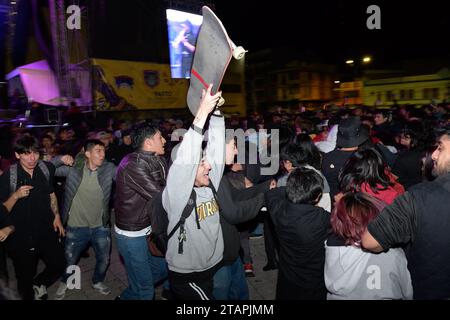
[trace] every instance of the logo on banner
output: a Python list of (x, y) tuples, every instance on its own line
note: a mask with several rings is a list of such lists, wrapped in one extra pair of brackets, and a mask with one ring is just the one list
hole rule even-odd
[(157, 71), (151, 70), (147, 70), (145, 71), (144, 72), (144, 78), (145, 82), (149, 87), (153, 88), (157, 86), (158, 86), (160, 80), (159, 77), (159, 72)]
[(116, 76), (115, 79), (116, 87), (119, 88), (124, 88), (133, 89), (134, 84), (134, 80), (132, 77), (126, 76)]

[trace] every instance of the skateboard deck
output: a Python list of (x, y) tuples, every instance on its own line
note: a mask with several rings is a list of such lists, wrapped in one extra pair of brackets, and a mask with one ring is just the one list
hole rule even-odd
[(200, 104), (203, 89), (207, 89), (210, 83), (214, 84), (211, 94), (215, 94), (220, 90), (220, 86), (228, 66), (233, 55), (233, 51), (235, 47), (233, 43), (230, 39), (222, 23), (209, 7), (203, 6), (202, 10), (203, 20), (198, 36), (196, 44), (191, 72), (190, 84), (187, 96), (187, 104), (192, 114), (195, 115)]

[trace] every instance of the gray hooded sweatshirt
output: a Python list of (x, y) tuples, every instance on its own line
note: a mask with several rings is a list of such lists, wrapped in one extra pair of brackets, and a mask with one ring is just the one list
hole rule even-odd
[[(224, 246), (218, 205), (210, 188), (206, 187), (195, 188), (197, 209), (199, 218), (200, 230), (198, 227), (194, 210), (185, 222), (186, 240), (183, 244), (183, 254), (178, 254), (179, 230), (169, 239), (166, 255), (169, 270), (180, 273), (188, 273), (205, 271), (213, 267), (221, 261), (223, 257)], [(196, 177), (197, 169), (201, 161), (201, 148), (203, 136), (191, 128), (184, 136), (183, 140), (176, 151), (176, 157), (169, 171), (166, 186), (163, 192), (162, 199), (163, 206), (168, 214), (168, 233), (173, 229), (180, 219), (183, 210), (189, 200)], [(211, 167), (209, 174), (210, 183), (218, 190), (225, 166), (225, 126), (223, 117), (211, 116), (208, 134), (208, 143), (205, 156)]]
[(324, 273), (326, 287), (329, 292), (327, 296), (327, 300), (371, 300), (400, 299), (411, 300), (413, 297), (413, 292), (410, 274), (407, 268), (407, 261), (403, 250), (399, 248), (391, 249), (387, 252), (376, 254), (364, 251), (354, 246), (328, 246), (326, 241), (325, 244), (326, 252)]

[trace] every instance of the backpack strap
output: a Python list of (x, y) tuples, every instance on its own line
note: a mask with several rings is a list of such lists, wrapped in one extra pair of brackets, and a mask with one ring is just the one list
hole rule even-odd
[[(15, 192), (17, 187), (18, 173), (18, 165), (19, 164), (15, 163), (10, 166), (10, 192), (13, 193)], [(47, 181), (49, 182), (50, 178), (50, 173), (48, 168), (44, 161), (40, 160), (38, 162), (38, 166), (44, 175)]]
[(40, 169), (44, 175), (47, 181), (48, 183), (49, 181), (50, 175), (49, 170), (47, 166), (44, 162), (45, 161), (39, 160), (38, 163), (38, 165)]
[[(171, 231), (168, 235), (168, 240), (172, 237), (177, 230), (180, 229), (180, 233), (178, 237), (179, 241), (179, 244), (178, 253), (181, 254), (183, 253), (183, 242), (186, 241), (186, 234), (184, 226), (186, 220), (190, 215), (191, 214), (193, 209), (195, 209), (197, 216), (196, 203), (196, 193), (194, 189), (192, 189), (191, 195), (189, 199), (187, 204), (183, 210), (182, 214), (179, 221), (178, 222)], [(197, 218), (197, 222), (198, 224), (198, 220)]]
[[(179, 241), (178, 252), (179, 254), (183, 254), (183, 242), (186, 241), (186, 234), (184, 226), (186, 219), (191, 215), (193, 208), (195, 211), (197, 227), (199, 230), (200, 228), (199, 220), (196, 202), (196, 193), (194, 189), (192, 189), (191, 195), (186, 206), (183, 211), (180, 219), (168, 235), (169, 240), (179, 228), (180, 232), (178, 237)], [(217, 192), (213, 184), (211, 182), (209, 186), (218, 205), (219, 205), (218, 200), (217, 202), (218, 197)], [(220, 205), (219, 208), (220, 211)]]
[(17, 163), (15, 163), (10, 166), (10, 192), (11, 194), (15, 192), (17, 187), (17, 178), (18, 172), (17, 173), (18, 166), (17, 168)]
[(199, 217), (197, 207), (195, 204), (194, 208), (195, 214), (195, 218), (197, 226), (197, 229), (201, 229), (199, 221)]
[(218, 195), (216, 190), (212, 182), (211, 182), (208, 187), (212, 190), (213, 195), (216, 201), (219, 211), (219, 213), (223, 213), (222, 212), (218, 199)]
[(217, 203), (218, 199), (217, 201), (218, 197), (217, 192), (212, 182), (210, 182), (208, 186), (212, 191), (214, 197)]

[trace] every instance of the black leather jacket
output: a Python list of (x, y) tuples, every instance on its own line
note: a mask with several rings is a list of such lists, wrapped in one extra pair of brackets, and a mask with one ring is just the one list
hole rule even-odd
[(126, 156), (121, 162), (117, 171), (116, 184), (115, 215), (115, 224), (119, 229), (129, 231), (136, 231), (144, 229), (150, 225), (150, 215), (148, 203), (155, 195), (163, 190), (166, 184), (167, 166), (165, 159), (151, 152), (137, 151)]

